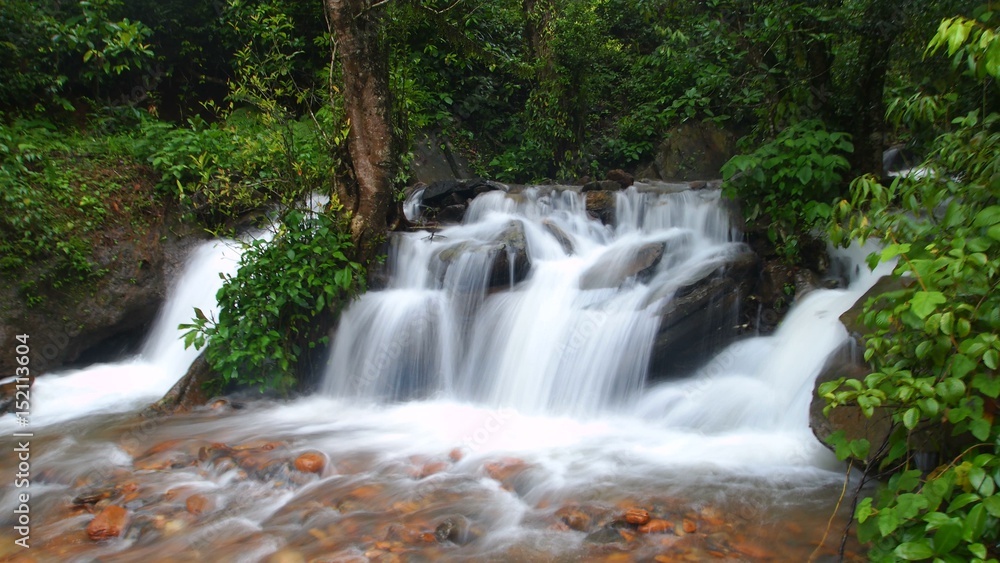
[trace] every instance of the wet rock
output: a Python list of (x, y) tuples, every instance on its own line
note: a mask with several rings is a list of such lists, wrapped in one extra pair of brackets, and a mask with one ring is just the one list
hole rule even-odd
[(614, 181), (624, 188), (631, 186), (634, 182), (634, 176), (631, 174), (621, 169), (613, 169), (607, 173), (607, 180)]
[(572, 237), (550, 219), (543, 219), (542, 224), (546, 230), (556, 238), (563, 250), (567, 255), (571, 255), (575, 253), (575, 248)]
[(437, 211), (433, 218), (440, 223), (461, 223), (467, 210), (467, 205), (456, 204), (447, 206)]
[(585, 538), (586, 542), (601, 544), (618, 543), (624, 540), (618, 529), (610, 526), (606, 526), (589, 534)]
[(96, 489), (85, 491), (76, 496), (72, 501), (72, 504), (77, 506), (92, 505), (96, 504), (101, 501), (111, 498), (115, 493), (114, 489)]
[(286, 445), (281, 442), (266, 441), (262, 440), (236, 446), (231, 451), (231, 459), (252, 478), (266, 481), (281, 477), (287, 478), (292, 470), (293, 463)]
[(418, 478), (422, 479), (442, 472), (449, 468), (449, 464), (442, 461), (437, 462), (430, 462), (423, 465), (420, 470)]
[(660, 519), (652, 519), (637, 528), (639, 532), (644, 534), (659, 533), (665, 533), (673, 530), (674, 524), (668, 520)]
[(627, 523), (635, 525), (646, 525), (651, 519), (649, 512), (643, 509), (637, 508), (630, 508), (624, 514), (624, 519)]
[[(162, 208), (153, 208), (142, 216), (127, 217), (124, 205), (121, 212), (108, 210), (101, 232), (94, 233), (91, 257), (99, 269), (106, 270), (105, 274), (87, 284), (65, 284), (62, 288), (49, 290), (41, 282), (38, 289), (43, 295), (42, 302), (29, 307), (19, 283), (0, 283), (0, 345), (7, 350), (15, 350), (18, 334), (31, 334), (31, 374), (36, 377), (73, 362), (88, 363), (113, 361), (137, 349), (163, 303), (171, 280), (183, 267), (190, 249), (205, 237)], [(131, 200), (138, 205), (131, 209), (147, 208), (150, 202), (163, 199), (154, 197), (156, 179), (147, 173), (126, 167), (115, 171), (118, 180), (128, 178), (133, 187), (115, 196), (123, 204)], [(18, 276), (20, 280), (62, 279), (61, 274), (51, 271), (54, 264), (50, 261), (40, 261)], [(14, 374), (17, 366), (15, 353), (0, 356), (0, 374)], [(0, 393), (0, 412), (13, 396)], [(132, 228), (134, 220), (144, 224)]]
[(436, 262), (432, 267), (439, 282), (445, 280), (449, 269), (464, 255), (475, 253), (489, 254), (492, 263), (487, 281), (487, 289), (506, 289), (528, 277), (531, 266), (523, 223), (512, 219), (497, 236), (487, 243), (481, 244), (465, 242), (449, 245), (437, 252)]
[(684, 518), (682, 524), (682, 528), (685, 533), (695, 533), (697, 530), (697, 524), (695, 520), (691, 518)]
[(94, 541), (102, 541), (120, 536), (126, 527), (128, 518), (128, 511), (124, 508), (114, 505), (109, 505), (102, 510), (87, 526), (86, 531), (90, 539)]
[(193, 515), (198, 516), (214, 510), (214, 502), (206, 496), (199, 494), (195, 494), (188, 497), (185, 503), (186, 511)]
[(468, 520), (463, 516), (453, 516), (442, 521), (435, 527), (434, 534), (436, 541), (443, 542), (449, 541), (458, 545), (464, 545), (468, 543), (473, 539), (470, 526)]
[(422, 204), (431, 208), (437, 208), (449, 205), (462, 205), (477, 195), (491, 191), (505, 189), (505, 185), (481, 179), (472, 179), (470, 180), (442, 180), (431, 183), (425, 190), (423, 195)]
[(271, 555), (266, 560), (267, 563), (306, 563), (307, 559), (303, 554), (293, 549), (286, 548)]
[(144, 416), (151, 417), (158, 415), (186, 412), (196, 407), (205, 405), (209, 398), (204, 391), (205, 385), (217, 376), (215, 372), (205, 358), (204, 351), (194, 361), (184, 376), (158, 401), (145, 410)]
[(729, 258), (717, 269), (706, 273), (704, 277), (677, 290), (673, 299), (666, 303), (660, 311), (661, 322), (654, 343), (649, 369), (650, 379), (680, 376), (691, 373), (739, 336), (738, 310), (743, 296), (748, 294), (755, 278), (759, 263), (755, 254), (747, 250)]
[(712, 123), (693, 121), (687, 121), (668, 131), (658, 148), (654, 161), (638, 173), (639, 178), (686, 181), (721, 177), (720, 169), (736, 152), (736, 143), (737, 135)]
[(591, 526), (592, 520), (591, 516), (578, 507), (572, 506), (567, 506), (556, 511), (555, 515), (572, 530), (583, 532), (588, 532)]
[(858, 405), (844, 405), (831, 410), (828, 415), (822, 414), (827, 402), (817, 394), (821, 384), (841, 378), (863, 379), (872, 371), (861, 358), (857, 342), (849, 341), (830, 356), (816, 379), (810, 405), (810, 427), (819, 441), (832, 450), (826, 439), (833, 434), (842, 430), (848, 440), (867, 439), (871, 445), (869, 456), (864, 460), (854, 460), (863, 464), (870, 464), (879, 460), (879, 446), (887, 440), (893, 426), (890, 409), (876, 408), (871, 418), (865, 416)]
[(298, 456), (294, 461), (294, 465), (297, 470), (304, 473), (311, 473), (322, 474), (327, 462), (326, 457), (323, 453), (315, 451), (309, 451)]
[(662, 258), (666, 247), (665, 243), (649, 243), (626, 250), (620, 253), (605, 253), (597, 262), (581, 275), (580, 282), (580, 289), (587, 290), (605, 288), (616, 288), (620, 286), (628, 279), (634, 277), (644, 281), (650, 277)]
[(615, 220), (616, 194), (618, 192), (605, 190), (603, 191), (592, 191), (586, 194), (585, 203), (587, 212), (599, 220), (604, 224), (609, 225), (613, 225)]
[(492, 249), (495, 253), (488, 284), (490, 288), (505, 288), (524, 280), (530, 271), (531, 263), (527, 251), (527, 244), (523, 224), (519, 221), (511, 221), (505, 229), (493, 240)]
[(870, 464), (878, 461), (879, 446), (887, 440), (892, 428), (891, 414), (887, 409), (877, 408), (871, 418), (865, 417), (857, 405), (844, 405), (831, 410), (829, 416), (822, 414), (827, 402), (818, 393), (819, 386), (826, 382), (844, 378), (864, 379), (872, 371), (860, 354), (864, 347), (860, 336), (865, 330), (860, 316), (867, 301), (887, 292), (898, 290), (913, 284), (915, 280), (884, 276), (849, 309), (839, 317), (852, 338), (829, 356), (816, 379), (810, 405), (810, 427), (819, 441), (830, 448), (826, 441), (833, 433), (843, 430), (848, 440), (867, 439), (871, 445), (869, 459), (856, 461)]
[(583, 185), (581, 189), (582, 192), (607, 191), (621, 191), (624, 187), (622, 183), (608, 179), (610, 180), (591, 181)]
[(488, 476), (501, 483), (503, 488), (513, 492), (522, 481), (522, 477), (532, 466), (522, 460), (514, 458), (505, 458), (500, 460), (489, 462), (484, 465), (484, 469)]

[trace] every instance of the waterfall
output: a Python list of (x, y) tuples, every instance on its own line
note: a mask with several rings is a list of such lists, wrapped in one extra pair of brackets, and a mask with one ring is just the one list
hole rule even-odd
[(223, 282), (219, 274), (234, 274), (239, 260), (239, 247), (232, 241), (221, 240), (202, 244), (192, 252), (181, 274), (169, 291), (166, 302), (137, 356), (116, 363), (91, 365), (86, 368), (53, 373), (37, 378), (32, 388), (32, 405), (31, 422), (33, 426), (44, 426), (96, 413), (125, 412), (145, 405), (162, 397), (185, 373), (199, 353), (193, 349), (185, 350), (178, 324), (190, 322), (195, 307), (201, 308), (207, 315), (218, 315), (216, 295)]
[[(388, 288), (362, 296), (342, 317), (323, 388), (327, 394), (378, 401), (440, 396), (537, 413), (595, 414), (633, 398), (643, 386), (661, 309), (676, 289), (705, 276), (743, 249), (739, 234), (718, 191), (666, 193), (640, 191), (633, 187), (617, 194), (615, 227), (605, 226), (587, 215), (584, 193), (530, 187), (518, 193), (490, 192), (473, 199), (463, 224), (446, 228), (433, 235), (426, 232), (400, 234), (393, 239)], [(526, 278), (518, 281), (515, 264), (520, 260), (531, 264)], [(498, 277), (510, 281), (506, 286), (490, 282)], [(641, 261), (654, 255), (652, 267)]]

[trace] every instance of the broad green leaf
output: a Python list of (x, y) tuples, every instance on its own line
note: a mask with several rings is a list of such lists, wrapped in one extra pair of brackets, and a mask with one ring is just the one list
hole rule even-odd
[(938, 395), (946, 401), (946, 402), (953, 403), (965, 393), (965, 385), (960, 379), (953, 377), (946, 379), (935, 386)]
[(955, 522), (951, 522), (940, 527), (933, 536), (934, 552), (939, 555), (948, 553), (953, 549), (961, 542), (963, 535), (963, 526)]
[(897, 529), (900, 524), (900, 520), (896, 512), (891, 509), (884, 509), (879, 513), (878, 520), (878, 527), (880, 534), (884, 537), (889, 535)]
[(930, 558), (934, 556), (934, 551), (928, 544), (926, 540), (918, 540), (903, 543), (897, 546), (893, 553), (900, 558), (909, 561), (915, 561)]
[(1000, 223), (1000, 206), (994, 205), (981, 210), (977, 214), (973, 224), (977, 227), (989, 227)]
[(983, 505), (988, 513), (993, 517), (1000, 518), (1000, 495), (993, 495), (983, 500)]
[(983, 363), (991, 369), (996, 370), (1000, 362), (1000, 353), (995, 349), (991, 348), (984, 353), (983, 358)]
[(968, 542), (973, 542), (978, 540), (984, 532), (987, 520), (987, 515), (983, 504), (977, 504), (971, 508), (965, 519), (962, 536)]
[(910, 300), (911, 310), (918, 318), (923, 319), (935, 311), (937, 305), (947, 302), (946, 297), (940, 292), (917, 291)]

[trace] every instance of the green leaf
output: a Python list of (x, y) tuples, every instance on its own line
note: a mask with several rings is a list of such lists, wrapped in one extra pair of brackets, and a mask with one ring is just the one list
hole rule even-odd
[(991, 429), (991, 423), (987, 420), (980, 418), (972, 420), (969, 424), (969, 430), (973, 435), (973, 436), (982, 441), (986, 441), (989, 437)]
[(973, 377), (972, 386), (988, 397), (995, 399), (1000, 397), (1000, 377), (993, 375), (982, 373), (978, 373)]
[(953, 377), (946, 379), (935, 386), (935, 390), (939, 396), (949, 403), (953, 403), (965, 394), (965, 384), (958, 378)]
[(880, 534), (884, 537), (889, 535), (895, 531), (900, 525), (900, 520), (896, 512), (891, 509), (884, 509), (879, 513), (878, 520), (878, 527)]
[(983, 505), (988, 513), (993, 517), (1000, 518), (1000, 495), (993, 495), (983, 500)]
[(896, 556), (904, 560), (913, 561), (931, 558), (934, 556), (934, 550), (928, 545), (927, 540), (918, 540), (903, 543), (897, 546), (893, 552)]
[(904, 413), (903, 418), (903, 423), (906, 428), (910, 430), (916, 427), (920, 419), (920, 413), (919, 409), (915, 407), (911, 407)]
[(946, 297), (940, 292), (917, 291), (914, 295), (910, 302), (912, 312), (922, 319), (933, 313), (937, 306), (948, 301)]
[(952, 550), (962, 541), (963, 535), (963, 526), (955, 522), (950, 522), (939, 528), (933, 537), (934, 551), (936, 554), (941, 555), (948, 553)]
[(976, 227), (989, 227), (995, 225), (1000, 224), (1000, 206), (993, 205), (981, 210), (976, 216), (973, 224)]
[(808, 184), (813, 177), (813, 171), (811, 167), (807, 165), (805, 165), (797, 169), (796, 176), (802, 184)]
[(984, 532), (987, 520), (987, 515), (984, 507), (981, 503), (972, 507), (965, 519), (962, 536), (967, 542), (973, 542), (978, 540)]
[(997, 369), (998, 365), (1000, 365), (1000, 353), (995, 349), (991, 348), (984, 353), (983, 358), (983, 363), (989, 368), (993, 370)]

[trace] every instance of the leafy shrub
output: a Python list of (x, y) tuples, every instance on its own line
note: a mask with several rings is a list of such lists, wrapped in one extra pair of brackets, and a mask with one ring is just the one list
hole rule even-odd
[[(818, 391), (831, 408), (854, 403), (869, 417), (877, 407), (889, 410), (893, 423), (881, 468), (893, 474), (877, 496), (863, 499), (856, 508), (860, 540), (872, 542), (871, 560), (998, 561), (1000, 554), (1000, 427), (995, 418), (1000, 406), (1000, 274), (1000, 115), (976, 104), (959, 118), (935, 125), (947, 131), (937, 138), (933, 152), (923, 166), (927, 173), (896, 179), (888, 187), (867, 176), (853, 183), (850, 198), (834, 206), (836, 223), (830, 231), (835, 241), (878, 239), (886, 246), (870, 258), (871, 264), (897, 259), (894, 275), (911, 278), (911, 286), (877, 296), (864, 305), (863, 320), (867, 328), (865, 357), (874, 371), (863, 379), (843, 379), (823, 384)], [(930, 47), (946, 46), (956, 62), (965, 62), (966, 74), (984, 93), (995, 92), (1000, 72), (1000, 33), (984, 24), (997, 19), (988, 12), (979, 22), (961, 19), (945, 20)], [(917, 467), (912, 454), (930, 444), (938, 444), (936, 468)], [(848, 443), (842, 435), (835, 438), (838, 451), (866, 450), (869, 444)], [(962, 107), (950, 106), (948, 112), (928, 112), (930, 118), (957, 112)], [(909, 104), (927, 105), (917, 96)]]
[(749, 208), (746, 220), (753, 221), (763, 217), (769, 217), (767, 235), (783, 256), (791, 262), (798, 257), (800, 236), (826, 222), (830, 214), (830, 203), (839, 192), (842, 172), (847, 170), (849, 163), (843, 155), (854, 151), (848, 134), (836, 132), (828, 132), (819, 120), (807, 120), (795, 124), (785, 129), (772, 141), (763, 145), (751, 154), (735, 156), (721, 168), (728, 194), (740, 198)]
[(228, 278), (217, 296), (220, 307), (219, 319), (210, 319), (198, 309), (192, 323), (179, 326), (186, 331), (185, 344), (199, 349), (207, 345), (206, 359), (221, 377), (218, 386), (237, 384), (287, 392), (295, 385), (294, 372), (305, 351), (325, 342), (327, 336), (314, 334), (315, 318), (324, 313), (335, 311), (352, 295), (363, 288), (364, 273), (361, 265), (349, 259), (352, 247), (346, 228), (335, 219), (333, 211), (317, 213), (295, 209), (286, 214), (282, 225), (272, 241), (257, 239), (248, 245), (241, 258), (238, 273)]
[[(123, 190), (123, 185), (130, 181), (129, 174), (118, 155), (109, 154), (109, 139), (94, 140), (76, 135), (66, 135), (55, 124), (40, 120), (19, 120), (7, 125), (0, 124), (0, 271), (16, 275), (22, 279), (20, 288), (30, 305), (40, 302), (46, 289), (93, 281), (105, 273), (93, 260), (93, 236), (111, 220), (133, 222), (142, 209), (132, 207), (148, 205), (136, 189)], [(141, 220), (136, 223), (128, 228), (142, 228)], [(134, 211), (136, 217), (122, 218)], [(25, 275), (30, 267), (32, 275)]]
[(273, 202), (289, 204), (309, 193), (329, 191), (328, 182), (340, 164), (335, 148), (343, 146), (348, 130), (334, 118), (332, 108), (322, 108), (311, 117), (275, 121), (269, 117), (250, 110), (233, 110), (225, 121), (208, 123), (198, 116), (189, 119), (187, 127), (174, 127), (161, 122), (147, 121), (144, 127), (144, 137), (138, 144), (138, 151), (161, 175), (160, 188), (173, 196), (199, 219), (214, 226)]

